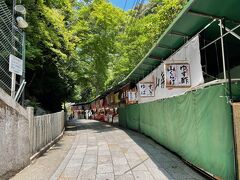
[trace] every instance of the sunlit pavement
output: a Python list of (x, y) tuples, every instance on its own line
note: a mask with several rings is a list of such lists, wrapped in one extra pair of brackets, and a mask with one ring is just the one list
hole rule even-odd
[[(123, 130), (117, 127), (114, 127), (108, 124), (92, 120), (78, 120), (73, 122), (72, 127), (75, 134), (75, 138), (72, 142), (72, 146), (66, 154), (64, 159), (61, 161), (52, 174), (52, 176), (47, 179), (62, 179), (71, 180), (76, 179), (89, 180), (93, 179), (102, 180), (109, 180), (113, 179), (120, 180), (131, 180), (133, 179), (152, 180), (177, 179), (175, 180), (186, 179), (205, 179), (204, 177), (189, 167), (176, 156), (145, 136), (129, 130)], [(48, 162), (51, 164), (51, 157)], [(23, 178), (25, 176), (18, 176)], [(37, 177), (31, 179), (38, 179)], [(39, 179), (42, 179), (39, 175)]]
[(138, 133), (130, 131), (125, 131), (107, 124), (92, 120), (79, 120), (76, 122), (77, 126), (77, 135), (74, 144), (66, 157), (52, 177), (52, 179), (104, 179), (102, 180), (111, 179), (144, 179), (142, 180), (151, 179), (204, 179), (204, 178), (191, 169), (175, 156), (148, 138)]

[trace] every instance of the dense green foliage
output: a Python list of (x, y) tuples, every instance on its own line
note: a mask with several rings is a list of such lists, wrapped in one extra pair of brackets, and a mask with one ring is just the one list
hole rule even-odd
[(38, 101), (46, 109), (53, 111), (58, 111), (61, 107), (61, 103), (65, 101), (85, 101), (89, 100), (120, 81), (126, 77), (147, 52), (149, 49), (183, 7), (185, 0), (158, 0), (150, 1), (148, 5), (139, 6), (132, 10), (126, 12), (118, 8), (113, 6), (106, 0), (87, 0), (83, 1), (71, 0), (24, 0), (23, 2), (28, 11), (27, 20), (30, 26), (27, 30), (27, 51), (26, 55), (27, 67), (27, 98)]

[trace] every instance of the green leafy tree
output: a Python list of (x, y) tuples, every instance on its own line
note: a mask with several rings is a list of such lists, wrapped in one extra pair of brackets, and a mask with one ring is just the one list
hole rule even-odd
[(151, 13), (145, 15), (141, 15), (140, 17), (136, 16), (137, 13), (134, 11), (130, 11), (129, 14), (131, 17), (130, 23), (126, 25), (126, 29), (124, 33), (119, 35), (119, 38), (117, 44), (119, 54), (119, 58), (115, 59), (113, 64), (112, 71), (113, 75), (111, 76), (112, 80), (108, 80), (109, 84), (113, 83), (115, 84), (126, 77), (145, 55), (161, 35), (166, 29), (181, 10), (186, 2), (185, 0), (154, 0), (149, 3), (158, 3), (151, 9)]
[(92, 85), (92, 92), (99, 93), (105, 89), (104, 85), (107, 78), (107, 72), (109, 67), (109, 63), (112, 62), (113, 56), (117, 53), (117, 49), (115, 45), (117, 38), (123, 27), (125, 19), (125, 13), (121, 10), (112, 6), (112, 5), (105, 0), (94, 0), (93, 3), (79, 10), (79, 18), (86, 22), (86, 31), (83, 32), (83, 37), (81, 38), (81, 42), (78, 46), (79, 50), (78, 54), (80, 59), (88, 63), (89, 65), (86, 73)]
[(42, 106), (51, 111), (58, 111), (61, 107), (61, 103), (65, 101), (88, 101), (108, 88), (116, 84), (127, 76), (128, 74), (144, 56), (152, 45), (161, 35), (183, 7), (185, 0), (152, 0), (147, 4), (126, 12), (112, 5), (106, 0), (86, 0), (82, 1), (74, 0), (24, 0), (23, 2), (28, 11), (27, 18), (29, 25), (27, 32), (26, 52), (27, 78), (27, 98), (37, 99)]
[[(27, 88), (27, 98), (36, 98), (41, 104), (45, 108), (51, 111), (57, 111), (61, 109), (61, 104), (71, 93), (74, 82), (71, 76), (71, 67), (68, 65), (74, 62), (73, 61), (75, 54), (76, 44), (80, 41), (74, 30), (70, 24), (76, 20), (74, 15), (76, 10), (74, 9), (78, 4), (68, 0), (55, 1), (31, 0), (25, 0), (24, 3), (28, 11), (27, 20), (29, 24), (29, 28), (27, 28), (26, 56)], [(69, 66), (70, 71), (65, 70)]]

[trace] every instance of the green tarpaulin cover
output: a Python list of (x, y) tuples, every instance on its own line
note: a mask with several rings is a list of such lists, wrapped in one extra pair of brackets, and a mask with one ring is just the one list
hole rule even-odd
[[(130, 105), (119, 109), (119, 121), (120, 125), (143, 133), (152, 138), (194, 165), (218, 177), (225, 179), (234, 179), (234, 157), (232, 123), (232, 116), (231, 105), (228, 101), (227, 94), (227, 84), (221, 84), (208, 87), (179, 96), (167, 99), (141, 104)], [(235, 83), (233, 86), (233, 94), (234, 98), (239, 98), (240, 92), (240, 84)]]

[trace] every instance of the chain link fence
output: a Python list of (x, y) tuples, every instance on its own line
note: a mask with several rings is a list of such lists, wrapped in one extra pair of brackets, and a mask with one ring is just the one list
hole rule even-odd
[[(22, 31), (17, 28), (16, 26), (14, 17), (4, 0), (0, 0), (0, 88), (1, 88), (6, 91), (10, 96), (11, 92), (11, 73), (9, 70), (9, 58), (10, 54), (12, 54), (16, 56), (21, 59), (22, 59), (23, 41), (23, 35)], [(20, 77), (17, 76), (16, 86), (16, 90), (17, 90), (20, 84)]]

